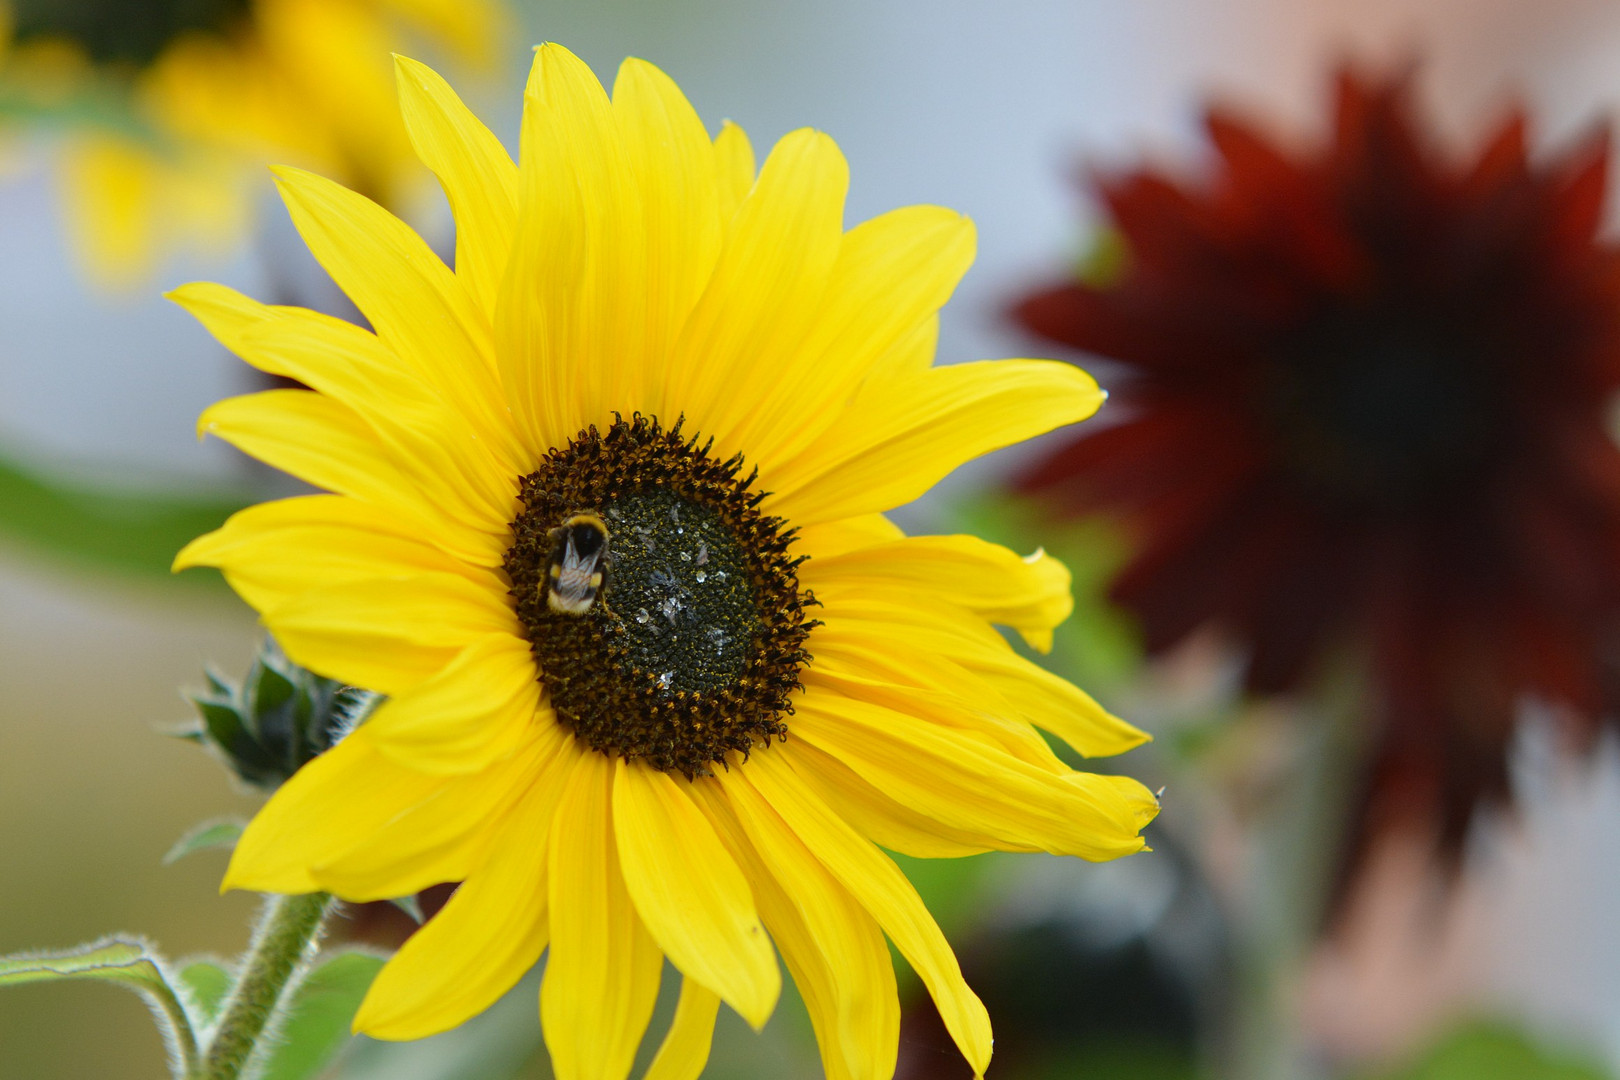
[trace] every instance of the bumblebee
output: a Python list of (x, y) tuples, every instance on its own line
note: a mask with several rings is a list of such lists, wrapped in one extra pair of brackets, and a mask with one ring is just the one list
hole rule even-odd
[(552, 547), (546, 577), (548, 607), (555, 612), (571, 615), (585, 615), (597, 600), (604, 579), (604, 565), (611, 536), (603, 520), (596, 512), (585, 511), (570, 515), (562, 524), (548, 533)]

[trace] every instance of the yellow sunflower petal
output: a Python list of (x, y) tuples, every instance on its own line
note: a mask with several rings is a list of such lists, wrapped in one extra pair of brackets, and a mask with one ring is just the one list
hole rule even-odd
[(292, 660), (323, 675), (393, 696), (408, 692), (453, 661), (463, 648), (489, 635), (522, 633), (509, 609), (505, 608), (500, 597), (456, 575), (426, 574), (418, 577), (354, 582), (312, 590), (264, 614), (265, 621)]
[(192, 282), (164, 294), (166, 298), (178, 304), (199, 321), (223, 345), (238, 356), (244, 355), (241, 340), (243, 331), (259, 323), (275, 318), (286, 309), (260, 303), (226, 286), (209, 282)]
[(921, 858), (954, 858), (1008, 848), (990, 836), (954, 828), (898, 802), (866, 781), (846, 765), (807, 742), (799, 741), (793, 748), (795, 769), (820, 797), (861, 834), (886, 849)]
[(470, 527), (435, 510), (435, 503), (402, 473), (371, 429), (356, 413), (330, 398), (304, 390), (273, 390), (224, 400), (207, 409), (199, 419), (199, 432), (216, 435), (246, 453), (321, 488), (358, 499), (392, 515), (409, 519), (426, 539), (473, 563), (486, 566), (500, 565), (507, 537)]
[[(435, 884), (467, 881), (482, 867), (487, 854), (505, 835), (502, 824), (516, 804), (549, 792), (554, 806), (556, 779), (577, 751), (568, 735), (553, 725), (539, 730), (534, 739), (517, 754), (482, 772), (442, 778), (432, 794), (391, 818), (359, 843), (325, 859), (311, 869), (312, 878), (324, 889), (360, 902), (412, 895)], [(368, 720), (367, 737), (373, 734)]]
[(764, 753), (751, 757), (748, 769), (719, 773), (722, 784), (746, 825), (773, 811), (802, 843), (873, 917), (928, 988), (947, 1030), (979, 1077), (989, 1064), (992, 1040), (989, 1018), (980, 1000), (967, 986), (948, 943), (909, 882), (891, 860), (829, 809), (793, 770), (782, 754)]
[(616, 391), (634, 388), (644, 355), (647, 250), (639, 235), (642, 224), (639, 200), (608, 97), (596, 77), (584, 63), (563, 47), (549, 43), (537, 49), (525, 97), (520, 159), (520, 210), (511, 261), (497, 306), (496, 329), (500, 365), (513, 416), (533, 453), (564, 443), (588, 423), (610, 419), (613, 410), (632, 411), (639, 406)]
[[(934, 684), (919, 685), (890, 681), (879, 666), (865, 667), (855, 657), (820, 648), (813, 668), (805, 674), (804, 683), (808, 691), (848, 697), (910, 714), (928, 723), (983, 741), (1027, 763), (1054, 773), (1069, 771), (1039, 732), (1010, 708), (995, 708), (1000, 696), (981, 682), (979, 696), (965, 699)], [(950, 663), (935, 657), (923, 657), (923, 663), (929, 671), (936, 672)]]
[(1072, 365), (1050, 361), (1008, 360), (959, 364), (930, 370), (921, 377), (883, 381), (883, 385), (866, 384), (860, 400), (843, 412), (812, 448), (771, 472), (768, 484), (777, 495), (767, 503), (771, 511), (802, 525), (881, 511), (912, 501), (961, 464), (983, 454), (1089, 417), (1104, 400), (1093, 379)]
[(880, 385), (888, 380), (921, 376), (932, 368), (937, 354), (939, 330), (939, 318), (937, 314), (920, 322), (907, 334), (895, 343), (875, 364), (869, 381)]
[(1007, 845), (1102, 861), (1143, 849), (1137, 807), (1153, 800), (1145, 788), (1131, 801), (1117, 799), (1112, 788), (1070, 782), (1070, 778), (1033, 766), (986, 744), (894, 710), (830, 694), (810, 694), (798, 704), (793, 734), (831, 755), (893, 799), (951, 827), (984, 833)]
[[(857, 590), (846, 590), (834, 579), (824, 580), (819, 598), (825, 606), (822, 616), (826, 625), (817, 631), (817, 648), (830, 648), (900, 671), (907, 665), (927, 669), (934, 658), (948, 659), (991, 687), (1006, 705), (1034, 724), (1058, 736), (1085, 756), (1118, 754), (1149, 741), (1149, 735), (1107, 712), (1082, 690), (1015, 653), (990, 627), (963, 618), (960, 612), (945, 605), (931, 605), (917, 597), (905, 602), (868, 599)], [(882, 655), (883, 643), (903, 639), (909, 647), (903, 654)], [(918, 685), (940, 685), (941, 676), (919, 675)]]
[(302, 390), (288, 389), (267, 391), (225, 399), (205, 410), (198, 420), (199, 435), (214, 434), (254, 457), (318, 487), (380, 505), (398, 506), (419, 515), (424, 508), (412, 505), (396, 475), (370, 430), (351, 409), (321, 395)]
[(379, 338), (423, 381), (432, 386), (487, 439), (493, 453), (512, 470), (520, 470), (528, 458), (517, 449), (498, 403), (502, 398), (492, 361), (493, 348), (487, 317), (467, 288), (410, 228), (371, 201), (328, 180), (297, 169), (279, 167), (274, 170), (279, 189), (295, 225), (316, 258), (372, 324)]
[[(641, 60), (629, 59), (621, 67), (613, 89), (612, 108), (624, 141), (626, 160), (639, 188), (647, 259), (645, 351), (650, 361), (660, 363), (708, 279), (720, 249), (721, 231), (715, 153), (700, 119), (673, 81), (659, 69)], [(639, 406), (642, 391), (632, 391), (632, 406)]]
[(671, 1026), (642, 1080), (698, 1080), (708, 1060), (720, 997), (688, 975), (683, 977), (676, 1011)]
[(235, 848), (221, 890), (240, 888), (287, 895), (314, 891), (319, 888), (309, 869), (360, 843), (385, 822), (434, 796), (438, 783), (435, 778), (404, 769), (384, 759), (359, 730), (297, 771), (254, 816)]
[(749, 446), (750, 460), (765, 468), (796, 455), (833, 422), (878, 360), (944, 304), (974, 258), (975, 235), (972, 223), (960, 214), (935, 206), (913, 206), (890, 212), (858, 225), (845, 235), (815, 320), (792, 362), (781, 364), (772, 393), (759, 401), (745, 424), (734, 434), (739, 444)]
[(520, 804), (501, 826), (487, 862), (458, 888), (444, 908), (408, 939), (375, 979), (353, 1021), (354, 1031), (383, 1039), (415, 1039), (452, 1028), (486, 1008), (534, 965), (546, 945), (548, 930), (547, 845), (555, 801), (539, 793)]
[(747, 882), (714, 834), (713, 828), (676, 781), (660, 771), (618, 761), (613, 793), (613, 821), (625, 883), (641, 917), (661, 949), (680, 970), (717, 993), (757, 1030), (768, 1020), (781, 990), (776, 956), (757, 916)]
[(796, 554), (808, 555), (814, 560), (830, 557), (872, 546), (889, 543), (904, 538), (905, 533), (882, 514), (869, 514), (858, 517), (841, 519), (811, 525), (800, 530), (794, 548)]
[[(499, 589), (499, 580), (492, 572), (455, 559), (440, 549), (400, 534), (396, 527), (356, 500), (327, 495), (298, 497), (251, 507), (232, 516), (224, 526), (189, 543), (176, 557), (174, 569), (210, 565), (221, 569), (233, 588), (254, 608), (267, 612), (303, 592), (357, 581), (415, 576), (425, 573), (460, 574), (489, 589)], [(363, 513), (330, 515), (311, 504), (321, 500)]]
[[(502, 527), (511, 516), (512, 483), (496, 481), (490, 458), (475, 433), (443, 406), (433, 388), (415, 377), (377, 337), (348, 322), (305, 309), (264, 305), (222, 286), (194, 282), (168, 294), (244, 360), (267, 373), (294, 379), (346, 406), (365, 419), (417, 487), (471, 519), (488, 518), (485, 528)], [(484, 502), (466, 498), (469, 491)]]
[(736, 212), (752, 188), (756, 178), (756, 166), (754, 153), (750, 141), (742, 128), (728, 120), (723, 123), (722, 128), (713, 143), (716, 162), (720, 221), (728, 226)]
[[(231, 335), (233, 347), (243, 359), (267, 373), (295, 379), (369, 417), (386, 412), (425, 412), (437, 402), (430, 386), (412, 377), (393, 352), (374, 335), (353, 324), (311, 310), (267, 308), (268, 318), (257, 318)], [(179, 290), (173, 296), (191, 311), (185, 291)], [(447, 439), (454, 435), (447, 422), (437, 434)]]
[(401, 370), (397, 357), (371, 334), (342, 321), (315, 313), (294, 311), (247, 328), (240, 336), (245, 358), (262, 369), (297, 380), (354, 410), (370, 427), (397, 468), (424, 497), (460, 524), (503, 539), (515, 510), (516, 485), (490, 456), (488, 444), (465, 421), (443, 405), (432, 390)]
[(901, 598), (905, 590), (922, 590), (964, 607), (984, 619), (1017, 629), (1033, 647), (1050, 650), (1052, 628), (1066, 620), (1073, 610), (1070, 573), (1061, 562), (1039, 551), (1024, 559), (1005, 548), (971, 536), (928, 536), (902, 539), (886, 545), (870, 547), (835, 558), (819, 558), (806, 565), (802, 578), (811, 588), (833, 576), (853, 587)]
[(805, 1003), (815, 1029), (827, 1080), (890, 1080), (895, 1070), (900, 1012), (892, 961), (880, 926), (774, 814), (749, 814), (747, 829), (725, 794), (713, 785), (701, 784), (692, 788), (720, 835), (749, 878), (762, 913)]
[(428, 773), (456, 774), (481, 770), (534, 737), (533, 726), (554, 720), (540, 717), (540, 689), (528, 642), (511, 634), (497, 633), (475, 641), (444, 669), (409, 692), (384, 703), (368, 721), (374, 743), (388, 756), (407, 766)]
[(638, 915), (621, 874), (611, 819), (614, 764), (604, 755), (587, 751), (575, 764), (554, 816), (549, 843), (549, 895), (552, 943), (541, 990), (541, 1017), (557, 1080), (622, 1080), (627, 1076), (655, 1003), (663, 957)]
[(497, 290), (505, 269), (516, 221), (517, 169), (498, 139), (470, 112), (441, 76), (419, 62), (396, 55), (396, 74), (405, 126), (418, 156), (439, 178), (456, 222), (456, 273), (465, 279), (469, 290), (487, 312), (493, 312)]
[(516, 801), (516, 792), (494, 786), (480, 776), (481, 783), (445, 783), (434, 797), (392, 819), (362, 842), (328, 862), (310, 868), (310, 876), (318, 888), (360, 903), (412, 896), (434, 886), (465, 881), (481, 869), (508, 808)]
[[(796, 358), (799, 346), (820, 317), (820, 306), (842, 243), (842, 216), (849, 168), (834, 142), (824, 134), (806, 129), (785, 135), (768, 157), (756, 183), (738, 210), (708, 286), (688, 318), (671, 360), (658, 415), (673, 417), (684, 413), (693, 427), (715, 438), (723, 456), (750, 449), (732, 437), (772, 394), (783, 373), (782, 365)], [(847, 380), (850, 372), (827, 372), (827, 378)]]
[[(247, 539), (252, 530), (307, 527), (349, 528), (377, 533), (383, 536), (406, 539), (412, 534), (395, 519), (358, 500), (330, 494), (315, 494), (289, 497), (256, 505), (237, 512), (221, 529), (206, 535), (213, 536), (231, 528), (230, 521), (239, 520), (243, 527), (238, 538)], [(213, 565), (199, 561), (194, 565)], [(442, 558), (442, 553), (428, 558)]]

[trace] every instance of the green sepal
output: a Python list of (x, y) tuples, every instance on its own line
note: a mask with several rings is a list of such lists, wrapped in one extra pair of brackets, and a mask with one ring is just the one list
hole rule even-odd
[(425, 924), (426, 918), (422, 910), (418, 894), (413, 894), (404, 897), (394, 898), (388, 902), (412, 919), (418, 925)]
[(0, 957), (0, 987), (63, 980), (89, 980), (111, 983), (136, 992), (147, 1003), (170, 1045), (180, 1075), (191, 1075), (198, 1057), (195, 1026), (176, 980), (156, 953), (140, 940), (106, 938), (70, 949)]
[(260, 1075), (263, 1080), (306, 1080), (319, 1072), (348, 1040), (353, 1016), (385, 960), (369, 954), (351, 951), (341, 953), (309, 972), (297, 986), (285, 1020), (278, 1033), (277, 1043)]
[(207, 672), (208, 689), (190, 696), (201, 720), (175, 733), (181, 737), (199, 741), (215, 750), (244, 782), (268, 791), (276, 789), (304, 764), (327, 749), (374, 710), (381, 699), (376, 694), (317, 675), (288, 660), (273, 640), (267, 639), (240, 686), (234, 686), (215, 672)]
[(214, 849), (233, 850), (246, 826), (245, 822), (236, 818), (221, 818), (201, 822), (182, 835), (164, 856), (163, 863), (167, 865), (197, 851)]

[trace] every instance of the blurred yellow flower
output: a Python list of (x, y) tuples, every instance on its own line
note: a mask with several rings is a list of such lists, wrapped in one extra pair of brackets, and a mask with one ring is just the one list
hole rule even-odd
[(478, 70), (492, 67), (507, 14), (500, 0), (143, 0), (15, 0), (9, 14), (0, 88), (14, 115), (40, 110), (70, 126), (62, 152), (67, 223), (83, 260), (98, 280), (116, 285), (139, 281), (170, 245), (229, 246), (247, 231), (265, 163), (288, 160), (331, 175), (391, 206), (419, 170), (394, 102), (390, 51), (424, 46)]
[(1012, 626), (1039, 648), (1070, 609), (1066, 569), (965, 536), (907, 538), (883, 517), (969, 458), (1089, 416), (1102, 400), (1094, 381), (1068, 364), (1025, 359), (933, 367), (937, 314), (975, 253), (972, 224), (942, 207), (905, 207), (843, 231), (847, 165), (831, 138), (807, 129), (783, 137), (757, 174), (747, 136), (730, 124), (713, 141), (676, 85), (649, 63), (625, 61), (610, 99), (589, 69), (560, 46), (539, 49), (525, 100), (520, 167), (433, 71), (399, 61), (402, 110), (415, 150), (440, 179), (458, 223), (453, 272), (406, 226), (367, 198), (304, 171), (278, 170), (282, 194), (309, 248), (369, 320), (374, 332), (299, 308), (265, 306), (218, 285), (187, 285), (174, 296), (250, 364), (311, 386), (228, 399), (205, 412), (199, 428), (329, 492), (255, 506), (187, 547), (176, 566), (217, 565), (300, 665), (389, 696), (370, 720), (283, 785), (246, 829), (225, 884), (284, 894), (324, 889), (363, 902), (460, 881), (452, 900), (384, 967), (355, 1020), (357, 1030), (392, 1040), (429, 1036), (480, 1012), (549, 950), (540, 1013), (558, 1077), (624, 1078), (648, 1025), (665, 957), (684, 975), (679, 1008), (648, 1077), (695, 1078), (703, 1067), (720, 1001), (760, 1027), (779, 997), (778, 950), (807, 1002), (829, 1077), (886, 1078), (895, 1070), (900, 1009), (885, 934), (918, 973), (968, 1060), (982, 1073), (990, 1058), (990, 1023), (937, 926), (883, 847), (925, 857), (1008, 849), (1108, 859), (1138, 851), (1157, 802), (1136, 781), (1070, 770), (1036, 730), (1043, 727), (1085, 755), (1123, 752), (1146, 737), (1015, 652), (991, 624)]

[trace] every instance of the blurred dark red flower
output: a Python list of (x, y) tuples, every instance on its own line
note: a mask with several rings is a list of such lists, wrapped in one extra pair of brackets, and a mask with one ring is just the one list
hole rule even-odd
[(1507, 796), (1506, 755), (1518, 707), (1529, 698), (1557, 706), (1587, 736), (1620, 698), (1612, 664), (1620, 602), (1620, 456), (1612, 432), (1611, 398), (1620, 382), (1620, 249), (1601, 236), (1608, 139), (1601, 135), (1550, 161), (1531, 163), (1523, 115), (1509, 117), (1474, 157), (1447, 154), (1413, 118), (1408, 81), (1343, 74), (1338, 78), (1335, 132), (1325, 148), (1287, 151), (1218, 110), (1206, 122), (1217, 155), (1213, 178), (1191, 185), (1148, 170), (1102, 181), (1100, 191), (1126, 255), (1111, 282), (1067, 282), (1021, 301), (1016, 318), (1039, 335), (1121, 363), (1111, 409), (1120, 422), (1069, 442), (1020, 479), (1059, 514), (1112, 513), (1125, 523), (1138, 544), (1111, 594), (1140, 619), (1150, 651), (1163, 651), (1206, 623), (1220, 626), (1247, 650), (1247, 689), (1262, 695), (1299, 689), (1327, 651), (1347, 647), (1368, 660), (1373, 706), (1354, 849), (1385, 825), (1416, 822), (1436, 827), (1445, 850), (1455, 854), (1476, 806)]

